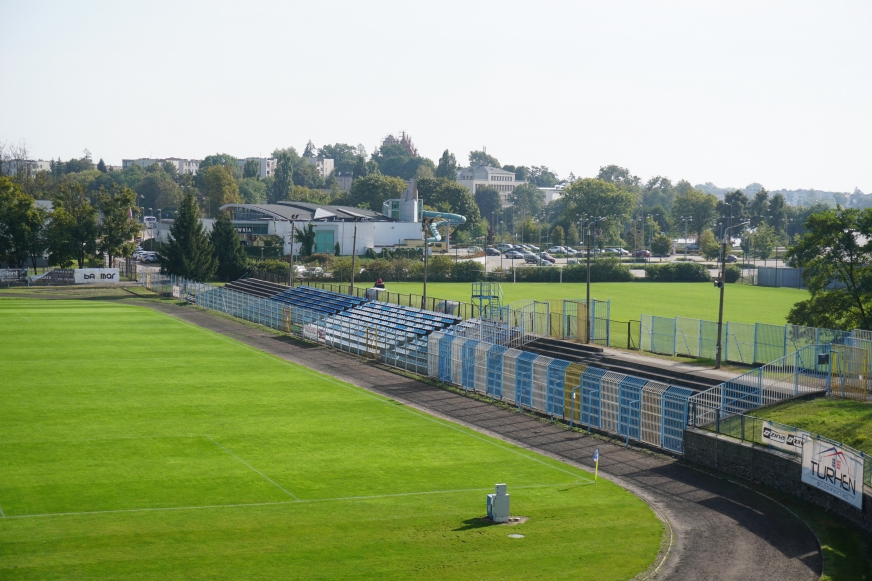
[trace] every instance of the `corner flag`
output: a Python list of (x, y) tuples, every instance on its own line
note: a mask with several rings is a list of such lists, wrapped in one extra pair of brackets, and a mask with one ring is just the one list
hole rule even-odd
[(598, 447), (595, 451), (593, 458), (595, 462), (595, 482), (596, 482), (598, 475), (598, 470), (599, 452)]

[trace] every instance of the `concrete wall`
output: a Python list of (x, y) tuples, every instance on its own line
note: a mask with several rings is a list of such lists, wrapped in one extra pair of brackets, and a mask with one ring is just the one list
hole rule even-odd
[(856, 523), (868, 531), (872, 531), (872, 495), (868, 486), (864, 489), (863, 512), (833, 496), (800, 482), (801, 466), (797, 458), (760, 446), (699, 430), (685, 430), (684, 443), (684, 456), (686, 460), (783, 491), (814, 503), (837, 515)]

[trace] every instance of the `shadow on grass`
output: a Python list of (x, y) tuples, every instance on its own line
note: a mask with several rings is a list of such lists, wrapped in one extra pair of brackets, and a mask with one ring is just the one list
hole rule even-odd
[(464, 525), (452, 530), (457, 531), (463, 531), (472, 530), (494, 526), (498, 526), (499, 524), (492, 521), (486, 517), (476, 517), (478, 518), (473, 518), (462, 521)]

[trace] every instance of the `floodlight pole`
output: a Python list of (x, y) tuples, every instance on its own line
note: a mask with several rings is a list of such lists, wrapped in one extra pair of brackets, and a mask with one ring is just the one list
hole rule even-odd
[[(719, 303), (718, 326), (716, 348), (716, 360), (715, 369), (720, 369), (722, 361), (722, 337), (723, 315), (725, 280), (725, 275), (727, 243), (729, 232), (734, 226), (730, 226), (725, 230), (722, 242), (721, 257), (720, 274), (718, 279), (719, 289)], [(736, 226), (739, 227), (749, 224), (747, 221)]]
[(422, 309), (426, 310), (427, 300), (427, 285), (428, 263), (428, 248), (429, 244), (427, 240), (427, 234), (428, 226), (431, 220), (423, 219), (422, 222), (422, 227), (424, 239), (424, 271), (423, 284)]
[(350, 281), (350, 285), (349, 294), (354, 296), (354, 283), (355, 269), (356, 247), (356, 238), (358, 219), (354, 218), (353, 244), (352, 247), (352, 259)]

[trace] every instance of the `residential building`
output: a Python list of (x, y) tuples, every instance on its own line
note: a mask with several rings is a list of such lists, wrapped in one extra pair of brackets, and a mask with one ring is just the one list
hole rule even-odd
[(353, 181), (353, 172), (338, 172), (333, 175), (337, 181), (339, 189), (346, 193), (350, 191)]
[(276, 159), (272, 158), (250, 157), (239, 159), (239, 167), (242, 172), (245, 162), (253, 160), (259, 163), (258, 177), (261, 179), (274, 176), (276, 167)]
[(39, 171), (51, 171), (51, 161), (40, 160), (6, 159), (2, 163), (0, 175), (7, 175), (11, 176), (16, 175), (20, 172), (22, 173), (33, 174)]
[(509, 196), (513, 192), (514, 188), (527, 182), (516, 180), (514, 172), (488, 166), (482, 165), (477, 167), (463, 168), (457, 170), (457, 181), (461, 184), (468, 188), (470, 192), (474, 195), (478, 187), (483, 186), (490, 186), (499, 191), (503, 207), (510, 206)]
[(122, 169), (135, 165), (139, 165), (144, 168), (152, 165), (156, 163), (162, 163), (169, 162), (175, 165), (179, 174), (183, 174), (196, 175), (198, 171), (201, 160), (184, 159), (171, 157), (159, 159), (149, 158), (127, 159), (122, 159)]
[(318, 171), (321, 178), (328, 178), (333, 171), (334, 167), (334, 159), (329, 159), (321, 158), (313, 156), (303, 158), (309, 163), (315, 166)]

